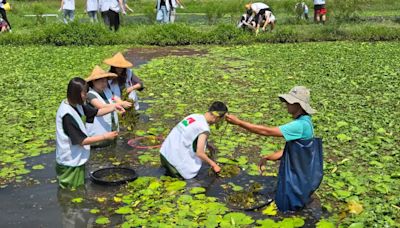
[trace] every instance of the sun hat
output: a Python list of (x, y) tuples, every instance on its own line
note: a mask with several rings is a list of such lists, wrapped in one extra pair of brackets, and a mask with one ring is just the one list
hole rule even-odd
[(305, 112), (309, 114), (313, 114), (317, 112), (317, 111), (310, 106), (310, 90), (303, 86), (295, 86), (290, 90), (288, 94), (280, 94), (279, 97), (280, 99), (285, 101), (290, 104), (299, 103), (302, 108)]
[(113, 78), (117, 77), (117, 74), (109, 72), (104, 71), (100, 66), (96, 65), (91, 74), (88, 78), (85, 79), (87, 82), (92, 81), (103, 78)]
[(129, 68), (133, 67), (133, 64), (124, 58), (124, 57), (120, 51), (111, 58), (106, 59), (102, 62), (108, 65), (120, 68)]

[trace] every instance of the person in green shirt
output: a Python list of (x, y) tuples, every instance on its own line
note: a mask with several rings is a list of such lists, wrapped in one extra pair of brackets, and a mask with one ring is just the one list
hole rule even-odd
[[(280, 168), (278, 178), (278, 187), (276, 200), (278, 208), (282, 211), (293, 210), (297, 210), (303, 208), (310, 200), (311, 195), (319, 185), (322, 179), (322, 144), (319, 138), (314, 138), (313, 125), (311, 118), (311, 114), (317, 113), (310, 105), (310, 90), (303, 86), (296, 86), (287, 94), (283, 94), (279, 95), (280, 100), (286, 104), (288, 113), (292, 115), (293, 121), (283, 125), (275, 127), (266, 126), (254, 124), (240, 119), (233, 115), (226, 115), (226, 120), (230, 123), (257, 134), (266, 136), (283, 137), (286, 142), (285, 149), (266, 156), (262, 157), (259, 163), (259, 170), (261, 174), (267, 160), (275, 161), (281, 159)], [(293, 180), (293, 176), (298, 177)]]

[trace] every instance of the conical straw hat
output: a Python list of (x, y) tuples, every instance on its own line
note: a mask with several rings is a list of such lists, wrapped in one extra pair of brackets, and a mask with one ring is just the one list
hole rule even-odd
[(109, 72), (104, 71), (100, 66), (96, 65), (91, 74), (86, 80), (87, 82), (92, 81), (103, 78), (113, 78), (117, 77), (117, 74)]
[(133, 64), (124, 58), (124, 57), (121, 52), (119, 52), (116, 54), (111, 58), (105, 59), (103, 62), (108, 65), (120, 68), (129, 68), (133, 67)]

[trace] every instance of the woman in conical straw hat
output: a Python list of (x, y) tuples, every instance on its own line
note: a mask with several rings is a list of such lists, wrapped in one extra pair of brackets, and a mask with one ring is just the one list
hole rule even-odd
[(144, 88), (143, 82), (135, 75), (133, 73), (131, 69), (134, 65), (125, 58), (120, 51), (111, 58), (106, 59), (102, 62), (110, 66), (109, 72), (114, 73), (118, 75), (118, 77), (113, 79), (109, 81), (109, 85), (111, 90), (116, 98), (118, 103), (121, 103), (125, 108), (129, 108), (126, 103), (124, 105), (121, 100), (124, 89), (128, 95), (128, 97), (134, 101), (135, 110), (139, 110), (139, 106), (138, 97), (136, 91), (142, 91)]
[(311, 115), (317, 112), (310, 106), (310, 90), (303, 86), (294, 86), (289, 93), (279, 95), (280, 100), (285, 103), (289, 114), (291, 114), (294, 120), (288, 123), (278, 127), (269, 127), (250, 123), (240, 119), (233, 115), (227, 115), (226, 120), (231, 123), (254, 133), (265, 136), (283, 137), (286, 140), (285, 149), (266, 156), (262, 157), (260, 161), (259, 168), (261, 174), (266, 161), (269, 160), (274, 161), (281, 160), (278, 178), (278, 188), (276, 194), (275, 200), (279, 210), (284, 211), (302, 209), (311, 199), (311, 195), (318, 187), (322, 179), (322, 144), (319, 138), (314, 138), (313, 126)]
[[(124, 108), (118, 104), (113, 101), (113, 95), (111, 91), (108, 87), (108, 80), (117, 77), (116, 74), (104, 71), (101, 67), (95, 66), (90, 76), (86, 80), (89, 86), (89, 91), (87, 96), (87, 100), (90, 105), (95, 108), (99, 109), (110, 106), (118, 107), (121, 112), (125, 112)], [(118, 116), (116, 112), (113, 112), (102, 116), (96, 117), (92, 120), (87, 119), (86, 123), (86, 127), (88, 131), (89, 136), (101, 135), (107, 132), (115, 131), (119, 131)], [(103, 142), (97, 146), (105, 146), (110, 145), (111, 141), (107, 142)]]
[(119, 108), (119, 106), (109, 106), (98, 109), (92, 107), (86, 103), (88, 87), (87, 82), (78, 76), (69, 81), (67, 92), (67, 99), (62, 101), (57, 111), (56, 118), (56, 170), (58, 182), (61, 188), (75, 188), (84, 184), (85, 176), (85, 165), (89, 158), (90, 154), (90, 145), (96, 143), (107, 140), (111, 140), (118, 136), (117, 131), (108, 132), (94, 136), (89, 136), (81, 117), (85, 115), (87, 120), (96, 116), (101, 116), (112, 112)]

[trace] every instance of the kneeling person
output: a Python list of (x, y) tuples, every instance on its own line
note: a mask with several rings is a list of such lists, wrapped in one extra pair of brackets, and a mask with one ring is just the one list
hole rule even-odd
[(202, 161), (207, 162), (215, 172), (219, 172), (221, 169), (217, 164), (206, 155), (205, 150), (207, 146), (207, 140), (210, 133), (210, 124), (215, 124), (223, 119), (228, 110), (225, 104), (217, 101), (212, 104), (204, 115), (200, 114), (193, 114), (186, 117), (174, 127), (165, 140), (162, 145), (160, 151), (161, 164), (166, 168), (167, 174), (176, 177), (182, 177), (185, 179), (191, 179), (197, 175), (202, 165)]

